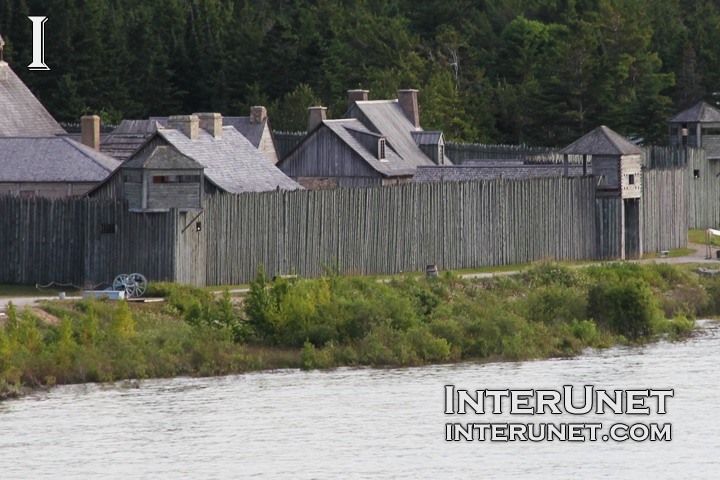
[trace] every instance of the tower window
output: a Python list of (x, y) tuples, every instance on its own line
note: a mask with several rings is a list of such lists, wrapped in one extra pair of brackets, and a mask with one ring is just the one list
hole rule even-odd
[(635, 183), (635, 176), (634, 174), (630, 174), (628, 177), (628, 181), (629, 185), (634, 185)]
[(700, 171), (699, 169), (695, 169), (694, 171), (693, 169), (693, 177), (696, 179), (700, 177)]

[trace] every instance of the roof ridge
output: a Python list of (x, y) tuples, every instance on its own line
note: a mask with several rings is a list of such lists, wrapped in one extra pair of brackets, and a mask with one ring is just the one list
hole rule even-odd
[(613, 131), (606, 126), (601, 124), (600, 128), (602, 132), (610, 143), (616, 150), (616, 154), (622, 155), (622, 151), (623, 151), (622, 147), (618, 143), (617, 139), (612, 135)]
[[(86, 151), (84, 149), (89, 149), (102, 155), (106, 156), (114, 161), (119, 163), (115, 166), (117, 167), (123, 162), (119, 162), (112, 157), (83, 144), (76, 141), (68, 137), (58, 136), (60, 137), (52, 137), (55, 138), (60, 138), (70, 144), (74, 148), (90, 159), (96, 164), (100, 166), (105, 169), (108, 169), (108, 167), (100, 162)], [(108, 171), (112, 172), (116, 169), (113, 168)], [(81, 148), (80, 146), (85, 147)]]
[(396, 99), (379, 99), (377, 100), (368, 100), (356, 101), (356, 104), (373, 104), (390, 103), (396, 103), (399, 101)]

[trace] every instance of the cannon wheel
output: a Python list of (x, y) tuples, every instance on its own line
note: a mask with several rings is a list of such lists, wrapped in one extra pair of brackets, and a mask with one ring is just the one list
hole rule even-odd
[(145, 292), (147, 288), (147, 279), (142, 274), (136, 273), (130, 274), (121, 274), (116, 277), (113, 282), (112, 289), (118, 291), (125, 291), (126, 297), (129, 298), (134, 298), (141, 297)]
[(133, 298), (141, 297), (145, 292), (147, 288), (148, 283), (146, 278), (141, 274), (137, 273), (133, 273), (129, 275), (128, 284), (132, 286), (132, 291), (128, 293)]

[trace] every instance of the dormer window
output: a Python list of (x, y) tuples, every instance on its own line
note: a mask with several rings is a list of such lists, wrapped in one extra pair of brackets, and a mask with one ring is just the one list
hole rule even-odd
[(385, 138), (380, 138), (378, 141), (378, 160), (386, 160), (385, 152), (386, 140)]

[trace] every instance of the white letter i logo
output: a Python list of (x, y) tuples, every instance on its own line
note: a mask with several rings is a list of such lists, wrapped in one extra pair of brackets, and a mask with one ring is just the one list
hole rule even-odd
[(28, 66), (29, 70), (51, 70), (44, 62), (44, 24), (47, 20), (47, 16), (28, 16), (32, 23), (33, 50), (32, 63)]

